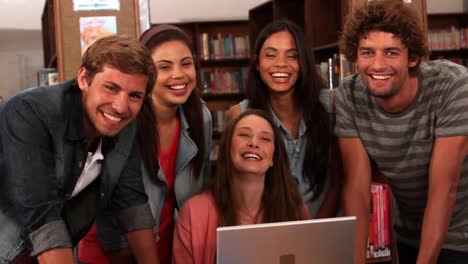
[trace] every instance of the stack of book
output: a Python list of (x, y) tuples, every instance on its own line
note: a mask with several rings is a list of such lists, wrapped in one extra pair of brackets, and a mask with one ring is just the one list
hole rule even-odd
[(371, 214), (369, 226), (369, 234), (367, 246), (367, 259), (387, 257), (391, 255), (390, 227), (389, 202), (389, 189), (388, 184), (372, 183), (371, 188)]

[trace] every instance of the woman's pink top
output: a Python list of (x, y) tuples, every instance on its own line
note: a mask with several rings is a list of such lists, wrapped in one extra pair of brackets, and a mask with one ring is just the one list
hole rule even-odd
[(177, 218), (174, 231), (173, 250), (173, 264), (211, 264), (215, 263), (216, 251), (216, 230), (218, 223), (218, 212), (212, 195), (208, 193), (203, 193), (190, 198), (182, 208)]

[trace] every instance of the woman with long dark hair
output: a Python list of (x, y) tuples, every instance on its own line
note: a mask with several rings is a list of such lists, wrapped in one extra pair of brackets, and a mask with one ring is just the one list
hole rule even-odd
[[(332, 135), (330, 126), (330, 115), (324, 108), (331, 108), (331, 96), (321, 97), (321, 89), (324, 85), (316, 71), (314, 60), (302, 29), (291, 21), (283, 20), (270, 22), (260, 33), (256, 41), (254, 59), (250, 67), (246, 91), (246, 99), (231, 108), (228, 115), (230, 119), (249, 108), (265, 110), (270, 113), (284, 140), (291, 167), (304, 199), (315, 217), (333, 217), (337, 213), (340, 192), (336, 181), (331, 175), (336, 176), (331, 171), (331, 165)], [(324, 97), (324, 104), (319, 100)]]

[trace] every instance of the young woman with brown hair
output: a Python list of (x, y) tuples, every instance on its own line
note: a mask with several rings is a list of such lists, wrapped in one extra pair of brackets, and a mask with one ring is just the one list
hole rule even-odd
[(307, 207), (303, 201), (295, 180), (291, 172), (280, 132), (268, 114), (260, 110), (249, 110), (244, 112), (229, 123), (221, 139), (216, 174), (207, 191), (191, 198), (182, 208), (178, 217), (174, 233), (174, 242), (173, 259), (174, 263), (214, 263), (216, 250), (216, 228), (220, 226), (227, 226), (300, 220), (306, 219), (310, 217)]

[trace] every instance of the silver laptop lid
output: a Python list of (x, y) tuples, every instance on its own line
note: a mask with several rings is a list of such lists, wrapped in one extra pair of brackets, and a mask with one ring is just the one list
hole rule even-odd
[(343, 217), (274, 223), (225, 227), (217, 227), (217, 264), (224, 264), (309, 264), (313, 263), (328, 264), (342, 264), (353, 263), (354, 259), (355, 229), (356, 216)]

